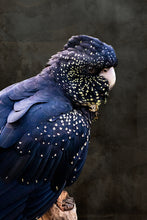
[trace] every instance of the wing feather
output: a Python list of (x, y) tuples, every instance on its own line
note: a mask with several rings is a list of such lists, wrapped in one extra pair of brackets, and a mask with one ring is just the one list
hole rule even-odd
[[(3, 115), (5, 119), (1, 125), (0, 144), (0, 164), (1, 168), (0, 173), (0, 177), (5, 181), (10, 182), (13, 180), (17, 180), (23, 184), (38, 183), (42, 181), (51, 181), (51, 185), (54, 190), (61, 189), (65, 183), (69, 184), (73, 181), (73, 175), (79, 175), (80, 172), (84, 163), (87, 152), (88, 144), (88, 139), (89, 123), (79, 110), (73, 110), (70, 101), (55, 87), (47, 87), (43, 86), (43, 88), (37, 89), (36, 84), (37, 83), (36, 79), (31, 79), (28, 81), (24, 81), (24, 82), (9, 88), (0, 94), (0, 98), (3, 102), (0, 106), (0, 111), (4, 112), (4, 109), (7, 109), (6, 115)], [(74, 172), (75, 167), (79, 167), (77, 173)], [(33, 81), (33, 88), (30, 90), (30, 86)]]

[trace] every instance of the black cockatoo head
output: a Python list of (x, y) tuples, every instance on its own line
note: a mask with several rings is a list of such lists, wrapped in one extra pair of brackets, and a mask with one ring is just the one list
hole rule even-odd
[(108, 91), (112, 88), (115, 83), (116, 78), (114, 68), (117, 64), (117, 59), (113, 48), (109, 45), (100, 41), (99, 39), (85, 35), (72, 36), (65, 45), (62, 51), (58, 53), (51, 58), (48, 63), (52, 68), (58, 83), (63, 88), (66, 93), (74, 103), (84, 106), (88, 106), (90, 111), (94, 112), (98, 110), (98, 106), (101, 104), (102, 100), (105, 100), (108, 95)]

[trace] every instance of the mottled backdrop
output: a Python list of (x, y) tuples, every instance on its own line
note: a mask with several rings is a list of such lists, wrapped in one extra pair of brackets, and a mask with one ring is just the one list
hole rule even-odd
[(114, 46), (119, 60), (119, 65), (116, 70), (117, 74), (117, 83), (111, 94), (107, 104), (101, 108), (99, 120), (94, 123), (92, 129), (92, 135), (87, 161), (79, 180), (69, 190), (75, 198), (77, 204), (79, 219), (84, 220), (114, 219), (117, 220), (146, 220), (147, 206), (147, 148), (146, 143), (147, 123), (147, 94), (146, 77), (147, 71), (145, 67), (146, 44), (145, 37), (145, 22), (147, 19), (145, 16), (145, 0), (76, 0), (72, 1), (66, 0), (13, 0), (9, 1), (5, 0), (0, 0), (0, 87), (1, 89), (11, 84), (27, 78), (40, 72), (51, 55), (62, 49), (63, 45), (71, 35), (82, 34), (86, 34), (98, 37), (102, 40)]

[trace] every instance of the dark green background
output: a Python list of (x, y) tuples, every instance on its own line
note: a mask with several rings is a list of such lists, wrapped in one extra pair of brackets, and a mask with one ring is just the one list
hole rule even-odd
[(76, 0), (72, 1), (68, 0), (13, 0), (9, 1), (5, 0), (0, 0), (0, 87), (1, 89), (11, 84), (35, 75), (41, 71), (50, 56), (54, 54), (61, 49), (69, 37), (78, 34), (85, 34), (95, 36), (112, 45), (115, 49), (119, 60), (119, 64), (116, 70), (117, 76), (117, 84), (111, 93), (107, 104), (101, 108), (99, 120), (92, 125), (92, 134), (88, 157), (82, 173), (78, 181), (69, 190), (75, 198), (77, 204), (79, 219), (84, 220), (92, 220), (107, 219), (124, 220), (128, 219), (135, 220), (146, 220), (147, 206), (147, 149), (146, 145), (147, 125), (147, 94), (146, 77), (147, 71), (145, 67), (146, 56), (145, 25), (145, 1), (141, 0)]

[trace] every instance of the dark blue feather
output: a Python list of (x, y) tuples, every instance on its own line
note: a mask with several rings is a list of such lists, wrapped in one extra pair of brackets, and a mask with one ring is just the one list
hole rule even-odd
[[(85, 161), (88, 150), (90, 123), (95, 114), (89, 112), (89, 106), (92, 103), (101, 103), (108, 95), (108, 81), (98, 75), (102, 68), (113, 66), (117, 63), (116, 55), (112, 47), (102, 42), (98, 39), (83, 35), (72, 37), (64, 47), (64, 50), (58, 53), (50, 59), (46, 68), (38, 75), (8, 87), (0, 92), (0, 188), (0, 219), (7, 220), (34, 220), (37, 216), (39, 217), (49, 208), (55, 203), (63, 188), (75, 182), (81, 171)], [(87, 72), (89, 66), (95, 68), (95, 75), (90, 75)]]
[[(62, 92), (50, 87), (50, 89), (46, 89), (36, 92), (31, 96), (24, 99), (20, 100), (16, 92), (11, 93), (11, 97), (10, 104), (13, 100), (13, 110), (9, 113), (7, 122), (2, 129), (0, 137), (1, 154), (0, 155), (0, 165), (4, 168), (0, 170), (0, 176), (7, 184), (11, 184), (16, 178), (19, 186), (29, 186), (49, 183), (51, 180), (51, 186), (53, 191), (48, 191), (38, 200), (30, 205), (28, 205), (33, 208), (29, 211), (30, 219), (37, 213), (36, 209), (40, 213), (48, 207), (53, 201), (52, 197), (57, 199), (57, 191), (63, 189), (63, 187), (69, 180), (70, 176), (74, 169), (78, 160), (78, 156), (73, 160), (74, 155), (80, 155), (80, 149), (87, 139), (89, 126), (80, 111), (72, 111), (72, 106), (68, 99), (63, 96)], [(13, 194), (12, 196), (13, 205), (8, 207), (10, 209), (4, 208), (3, 215), (8, 217), (8, 213), (12, 211), (14, 217), (17, 213), (13, 213), (13, 209), (19, 207), (20, 211), (24, 207), (24, 203), (28, 199), (22, 195), (22, 199), (18, 199), (18, 203), (13, 200)], [(21, 191), (18, 186), (13, 188), (12, 193), (15, 191)], [(17, 93), (19, 88), (22, 88), (17, 86)], [(6, 94), (9, 95), (10, 91)]]

